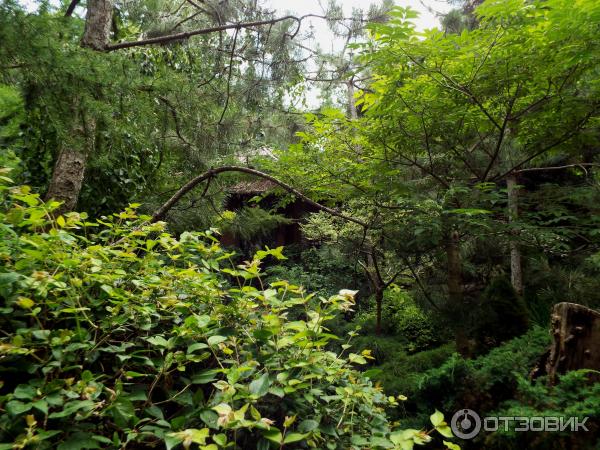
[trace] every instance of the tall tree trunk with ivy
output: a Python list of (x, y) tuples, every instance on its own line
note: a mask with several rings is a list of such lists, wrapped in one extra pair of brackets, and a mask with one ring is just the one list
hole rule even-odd
[(523, 281), (520, 246), (516, 239), (518, 231), (514, 226), (515, 221), (518, 219), (519, 197), (517, 177), (514, 173), (507, 177), (508, 208), (509, 222), (511, 226), (510, 252), (511, 282), (515, 292), (519, 295), (523, 295)]
[(465, 311), (463, 285), (462, 266), (462, 262), (460, 252), (460, 236), (458, 230), (451, 230), (448, 234), (446, 245), (447, 269), (447, 283), (450, 311), (454, 321), (455, 339), (457, 350), (462, 356), (469, 356), (469, 344), (464, 321)]
[[(87, 161), (89, 156), (93, 150), (95, 133), (95, 121), (92, 115), (86, 112), (85, 106), (79, 97), (71, 100), (72, 120), (72, 126), (69, 138), (63, 143), (56, 161), (46, 197), (47, 200), (52, 199), (64, 202), (58, 211), (65, 212), (73, 210), (76, 206), (83, 182)], [(81, 42), (82, 47), (102, 52), (108, 45), (114, 0), (88, 0), (85, 27)]]

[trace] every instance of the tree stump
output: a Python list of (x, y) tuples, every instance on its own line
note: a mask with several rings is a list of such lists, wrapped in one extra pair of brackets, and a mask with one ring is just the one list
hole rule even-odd
[[(553, 341), (545, 367), (550, 384), (556, 384), (557, 376), (572, 370), (585, 369), (600, 370), (600, 313), (584, 306), (572, 303), (562, 302), (553, 307), (551, 329), (553, 336)], [(599, 374), (590, 374), (594, 380), (600, 380)]]

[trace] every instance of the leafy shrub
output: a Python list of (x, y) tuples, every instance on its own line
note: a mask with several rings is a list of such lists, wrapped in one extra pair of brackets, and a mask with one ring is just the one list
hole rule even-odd
[[(373, 356), (380, 361), (372, 361), (376, 364), (368, 368), (367, 374), (376, 382), (381, 384), (387, 394), (396, 396), (402, 395), (408, 398), (400, 406), (400, 411), (396, 410), (394, 415), (402, 415), (404, 419), (406, 415), (400, 412), (415, 412), (417, 407), (413, 402), (417, 395), (418, 386), (424, 372), (441, 366), (451, 357), (455, 349), (453, 344), (447, 344), (437, 348), (413, 354), (407, 354), (393, 337), (369, 336), (367, 337), (360, 337), (355, 340), (352, 348), (355, 352), (360, 353), (365, 350), (371, 350)], [(415, 424), (423, 422), (421, 417)], [(382, 361), (380, 355), (385, 355)], [(423, 417), (429, 414), (424, 412)]]
[[(134, 205), (121, 213), (92, 222), (76, 212), (52, 219), (57, 203), (44, 204), (27, 187), (11, 188), (0, 185), (0, 257), (2, 264), (0, 279), (2, 334), (0, 338), (1, 377), (0, 404), (0, 449), (154, 448), (198, 445), (207, 450), (229, 447), (246, 448), (359, 448), (400, 447), (400, 441), (426, 439), (418, 430), (390, 433), (383, 407), (395, 403), (352, 367), (366, 362), (363, 356), (350, 353), (347, 358), (324, 349), (334, 337), (323, 326), (339, 310), (351, 306), (347, 297), (317, 298), (284, 281), (258, 288), (250, 282), (260, 283), (260, 264), (268, 256), (281, 257), (280, 249), (258, 252), (253, 260), (236, 267), (227, 267), (229, 257), (210, 233), (183, 233), (178, 240), (164, 231), (163, 223), (148, 224), (147, 217), (137, 217)], [(302, 319), (291, 321), (286, 318), (291, 310)], [(445, 427), (436, 415), (437, 429)]]
[(600, 415), (600, 383), (590, 383), (589, 370), (580, 370), (567, 373), (559, 378), (559, 382), (553, 387), (548, 386), (546, 377), (541, 377), (533, 383), (521, 374), (516, 379), (518, 385), (516, 397), (503, 402), (493, 414), (498, 416), (519, 417), (575, 417), (581, 420), (588, 417), (585, 425), (589, 431), (572, 432), (568, 429), (561, 432), (516, 432), (512, 430), (505, 431), (502, 426), (496, 433), (486, 434), (481, 440), (488, 449), (517, 450), (523, 448), (557, 449), (572, 448), (599, 448), (600, 442), (598, 435), (600, 429), (598, 422)]
[(527, 333), (492, 350), (488, 354), (472, 360), (466, 360), (456, 354), (439, 367), (428, 371), (422, 374), (406, 395), (413, 399), (422, 415), (429, 408), (436, 408), (446, 411), (454, 411), (461, 408), (470, 408), (480, 413), (485, 413), (497, 407), (501, 402), (514, 396), (517, 388), (519, 377), (527, 376), (550, 344), (550, 336), (547, 330), (535, 326)]
[[(432, 317), (417, 305), (409, 293), (397, 287), (393, 287), (385, 291), (382, 312), (382, 332), (389, 335), (394, 335), (407, 351), (411, 353), (427, 350), (439, 345), (447, 337), (436, 325)], [(366, 311), (361, 312), (355, 321), (367, 334), (373, 334), (375, 329), (376, 313), (373, 306)]]
[(292, 220), (280, 214), (277, 214), (257, 206), (252, 207), (242, 207), (238, 212), (230, 211), (226, 211), (222, 216), (220, 225), (223, 232), (228, 233), (244, 241), (256, 241), (267, 237), (279, 226), (291, 224)]

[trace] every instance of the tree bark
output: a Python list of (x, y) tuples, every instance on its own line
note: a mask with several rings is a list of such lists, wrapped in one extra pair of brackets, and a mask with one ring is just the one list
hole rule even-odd
[(348, 111), (348, 115), (350, 119), (354, 120), (358, 118), (358, 114), (356, 106), (356, 103), (354, 95), (354, 86), (352, 78), (346, 83), (347, 87), (347, 99), (348, 103), (347, 107)]
[[(600, 371), (600, 313), (581, 305), (572, 303), (563, 302), (554, 306), (552, 316), (552, 327), (553, 341), (545, 367), (549, 383), (552, 385), (556, 383), (558, 376), (572, 370), (585, 369)], [(590, 373), (590, 377), (595, 380), (600, 379), (597, 373)]]
[(78, 198), (83, 182), (87, 156), (83, 152), (70, 148), (63, 147), (59, 153), (54, 169), (52, 179), (46, 196), (46, 200), (52, 199), (62, 202), (61, 206), (57, 209), (57, 213), (61, 214), (65, 212), (72, 211), (76, 206)]
[[(76, 207), (84, 178), (87, 160), (93, 149), (95, 133), (95, 121), (92, 115), (83, 113), (79, 99), (72, 99), (71, 108), (73, 112), (72, 127), (69, 141), (63, 143), (56, 161), (53, 172), (45, 198), (47, 200), (53, 199), (63, 202), (56, 212), (61, 213), (71, 211)], [(88, 0), (85, 28), (81, 43), (82, 48), (88, 48), (98, 51), (103, 51), (108, 45), (113, 6), (113, 0)]]
[(85, 48), (90, 48), (99, 51), (104, 51), (107, 47), (109, 40), (113, 9), (114, 0), (88, 0), (87, 5), (86, 22), (83, 36), (81, 42), (81, 46)]
[(383, 296), (384, 290), (380, 288), (375, 291), (376, 309), (376, 324), (375, 332), (378, 336), (381, 334), (382, 316), (382, 312)]
[(462, 356), (468, 357), (470, 353), (470, 348), (464, 322), (464, 315), (465, 311), (463, 285), (462, 270), (462, 264), (460, 252), (460, 237), (457, 230), (452, 230), (449, 234), (446, 244), (447, 266), (447, 284), (451, 315), (454, 321), (455, 339), (457, 350)]
[(369, 225), (361, 220), (344, 214), (314, 201), (291, 186), (263, 172), (243, 166), (220, 166), (222, 167), (213, 168), (190, 180), (177, 191), (171, 198), (155, 211), (150, 222), (156, 222), (164, 219), (169, 210), (175, 206), (181, 199), (186, 194), (192, 190), (199, 184), (205, 181), (209, 180), (213, 177), (226, 172), (237, 172), (249, 174), (255, 176), (271, 181), (281, 187), (281, 188), (312, 206), (333, 216), (338, 217), (346, 221), (355, 223), (366, 229)]
[(515, 174), (512, 174), (507, 177), (508, 209), (509, 224), (513, 226), (510, 231), (512, 235), (509, 243), (510, 251), (511, 282), (515, 292), (519, 295), (523, 295), (523, 277), (521, 260), (522, 262), (520, 247), (516, 239), (518, 232), (514, 227), (514, 222), (518, 219), (519, 211), (519, 196), (517, 178)]

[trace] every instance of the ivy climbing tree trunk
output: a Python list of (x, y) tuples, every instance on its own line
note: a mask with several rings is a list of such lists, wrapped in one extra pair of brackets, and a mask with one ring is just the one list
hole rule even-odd
[[(59, 212), (65, 212), (73, 210), (76, 206), (82, 186), (88, 157), (93, 152), (95, 132), (95, 121), (92, 114), (86, 114), (85, 107), (80, 98), (73, 98), (71, 102), (72, 118), (71, 122), (72, 126), (68, 141), (63, 142), (56, 161), (46, 196), (46, 200), (54, 199), (62, 202)], [(85, 27), (81, 42), (81, 47), (103, 52), (108, 44), (114, 0), (88, 0)]]
[(519, 210), (519, 197), (517, 177), (515, 174), (510, 174), (507, 178), (508, 210), (509, 223), (511, 226), (510, 253), (511, 281), (513, 288), (518, 295), (523, 295), (523, 290), (522, 259), (519, 244), (516, 238), (518, 231), (514, 226), (518, 218)]
[(465, 312), (462, 271), (462, 262), (460, 252), (460, 236), (458, 230), (450, 230), (446, 244), (447, 268), (447, 283), (449, 302), (449, 308), (451, 308), (451, 317), (454, 317), (455, 340), (458, 352), (463, 356), (469, 356), (469, 344), (464, 321)]
[(347, 88), (347, 103), (348, 115), (350, 119), (355, 120), (358, 118), (358, 114), (356, 106), (355, 93), (353, 79), (346, 82)]

